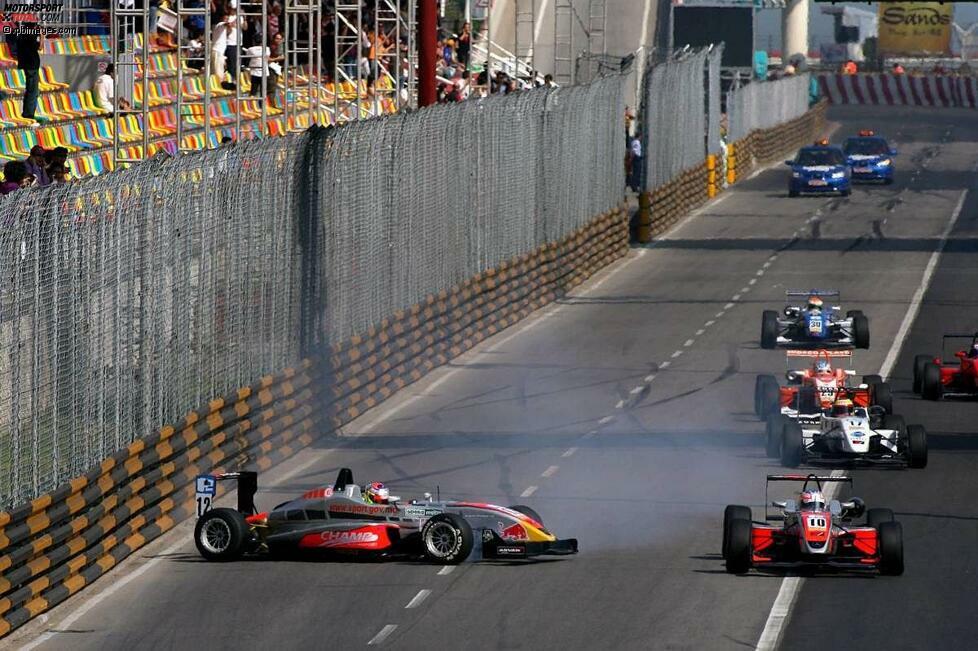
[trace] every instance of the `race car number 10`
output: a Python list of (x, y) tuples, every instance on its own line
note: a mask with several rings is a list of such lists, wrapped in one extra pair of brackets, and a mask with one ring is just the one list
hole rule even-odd
[(195, 485), (196, 511), (197, 517), (201, 516), (211, 509), (213, 500), (216, 493), (216, 478), (208, 475), (201, 475), (196, 478)]

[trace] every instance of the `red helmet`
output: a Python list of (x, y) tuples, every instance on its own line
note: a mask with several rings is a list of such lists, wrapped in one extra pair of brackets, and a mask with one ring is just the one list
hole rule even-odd
[(825, 508), (825, 499), (823, 494), (817, 490), (809, 490), (801, 493), (800, 498), (800, 505), (802, 510), (821, 510)]
[(389, 490), (382, 482), (373, 482), (365, 487), (364, 494), (366, 501), (376, 504), (387, 504), (389, 500)]

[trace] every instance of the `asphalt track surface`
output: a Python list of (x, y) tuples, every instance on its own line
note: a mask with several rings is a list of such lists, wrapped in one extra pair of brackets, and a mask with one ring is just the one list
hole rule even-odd
[[(582, 552), (574, 557), (526, 563), (466, 563), (453, 569), (412, 563), (264, 561), (211, 564), (198, 559), (186, 525), (145, 549), (78, 598), (10, 636), (9, 645), (36, 643), (40, 649), (353, 648), (368, 645), (410, 649), (453, 644), (486, 649), (735, 649), (756, 646), (782, 582), (779, 576), (725, 574), (719, 553), (721, 514), (728, 502), (763, 507), (765, 474), (783, 470), (764, 456), (761, 425), (751, 413), (755, 374), (784, 371), (784, 355), (758, 348), (760, 311), (781, 306), (785, 288), (839, 288), (844, 307), (865, 310), (871, 322), (872, 349), (856, 353), (856, 369), (868, 373), (879, 370), (962, 193), (973, 185), (978, 130), (971, 111), (850, 108), (829, 113), (844, 135), (869, 126), (890, 137), (900, 149), (896, 184), (857, 188), (851, 198), (786, 198), (786, 170), (772, 167), (728, 192), (649, 249), (637, 249), (568, 297), (429, 376), (351, 426), (260, 479), (259, 506), (267, 507), (312, 487), (331, 482), (338, 468), (349, 465), (359, 482), (383, 480), (405, 499), (439, 487), (442, 495), (533, 506), (558, 535), (579, 537)], [(891, 506), (904, 525), (907, 571), (901, 578), (806, 578), (783, 637), (783, 648), (969, 648), (978, 584), (975, 580), (978, 504), (974, 498), (976, 405), (966, 403), (925, 403), (907, 394), (911, 356), (935, 349), (942, 328), (973, 329), (975, 323), (975, 230), (978, 226), (978, 199), (969, 195), (894, 369), (898, 411), (931, 431), (930, 466), (920, 471), (854, 471), (857, 492), (871, 505)]]

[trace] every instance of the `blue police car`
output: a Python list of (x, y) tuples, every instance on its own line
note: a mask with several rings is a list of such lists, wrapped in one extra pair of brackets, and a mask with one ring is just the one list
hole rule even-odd
[(876, 135), (871, 130), (861, 130), (857, 136), (848, 138), (843, 145), (843, 149), (850, 167), (852, 180), (857, 181), (881, 181), (886, 184), (892, 184), (894, 177), (894, 163), (892, 159), (897, 153), (896, 149), (891, 149), (884, 138)]
[(803, 193), (837, 193), (847, 197), (851, 191), (850, 178), (851, 172), (842, 148), (829, 145), (828, 141), (823, 139), (810, 146), (801, 148), (794, 160), (784, 161), (791, 169), (788, 194), (791, 198)]

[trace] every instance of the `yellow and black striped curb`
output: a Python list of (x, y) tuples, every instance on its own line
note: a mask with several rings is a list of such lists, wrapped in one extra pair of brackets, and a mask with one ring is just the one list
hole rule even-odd
[(169, 426), (120, 450), (84, 475), (31, 502), (0, 515), (0, 633), (0, 637), (76, 593), (138, 549), (193, 514), (193, 480), (198, 474), (249, 467), (264, 470), (307, 446), (329, 428), (340, 427), (439, 366), (560, 297), (602, 267), (627, 254), (628, 220), (624, 206), (602, 215), (555, 243), (547, 244), (400, 311), (363, 335), (331, 350), (323, 359), (312, 359), (210, 402), (205, 409), (189, 413), (180, 424)]

